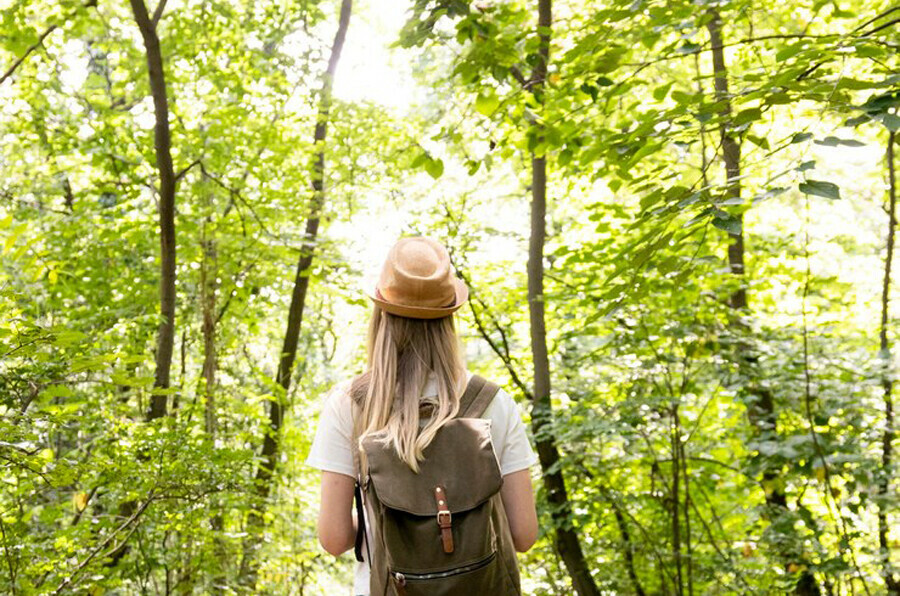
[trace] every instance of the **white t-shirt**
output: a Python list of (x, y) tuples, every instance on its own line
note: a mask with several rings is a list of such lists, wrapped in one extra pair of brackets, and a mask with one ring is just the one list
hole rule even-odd
[[(305, 464), (321, 470), (344, 474), (355, 478), (351, 441), (352, 431), (352, 407), (349, 392), (352, 381), (348, 380), (335, 386), (324, 398), (318, 428)], [(502, 476), (528, 468), (536, 463), (537, 458), (528, 440), (518, 405), (509, 394), (500, 389), (485, 411), (483, 418), (490, 420), (492, 442)], [(354, 594), (369, 595), (369, 571), (367, 563), (358, 563), (354, 583)], [(422, 397), (428, 397), (437, 395), (436, 382), (432, 375), (423, 390)]]

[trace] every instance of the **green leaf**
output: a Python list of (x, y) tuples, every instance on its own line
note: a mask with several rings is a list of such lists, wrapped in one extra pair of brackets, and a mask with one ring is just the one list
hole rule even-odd
[(791, 144), (801, 143), (813, 138), (814, 135), (812, 133), (804, 132), (802, 133), (798, 133), (794, 134), (791, 140)]
[(134, 376), (121, 372), (113, 372), (110, 376), (111, 381), (117, 385), (131, 387), (149, 386), (153, 384), (154, 378), (150, 376)]
[(805, 48), (806, 42), (797, 43), (779, 50), (776, 54), (776, 62), (782, 62), (789, 59), (797, 54)]
[(802, 193), (810, 195), (818, 196), (834, 200), (841, 199), (839, 188), (836, 184), (826, 181), (808, 180), (799, 185), (799, 189)]
[(850, 127), (855, 127), (866, 122), (870, 121), (870, 117), (864, 113), (863, 115), (847, 119), (844, 125)]
[(432, 178), (437, 179), (441, 177), (444, 171), (444, 165), (441, 159), (430, 158), (426, 161), (424, 165), (427, 172)]
[(683, 45), (676, 49), (676, 52), (680, 54), (685, 54), (685, 55), (697, 53), (701, 50), (701, 46), (695, 43), (689, 42), (685, 42)]
[(865, 143), (852, 139), (843, 139), (833, 136), (829, 136), (821, 140), (814, 141), (815, 144), (826, 146), (834, 147), (842, 145), (844, 146), (855, 147), (865, 146)]
[(585, 83), (580, 86), (580, 90), (587, 95), (591, 97), (592, 101), (596, 101), (598, 96), (598, 88), (594, 86), (587, 83)]
[(882, 122), (889, 130), (893, 132), (897, 132), (900, 127), (900, 116), (893, 114), (884, 114), (882, 118)]
[(74, 396), (70, 388), (64, 385), (59, 384), (57, 385), (52, 385), (43, 390), (40, 394), (42, 398), (47, 399), (62, 397), (64, 398)]
[(672, 92), (672, 98), (680, 104), (689, 104), (693, 103), (694, 99), (694, 95), (677, 90)]
[(788, 93), (782, 92), (778, 92), (770, 95), (765, 98), (765, 103), (769, 105), (781, 105), (788, 104), (794, 101), (794, 98)]
[(752, 142), (763, 149), (768, 150), (770, 149), (770, 145), (768, 139), (764, 137), (760, 137), (752, 134), (747, 134), (746, 137)]
[(424, 165), (429, 158), (427, 152), (421, 151), (411, 163), (411, 168), (415, 169), (420, 167)]
[(658, 101), (662, 101), (667, 96), (669, 91), (674, 83), (674, 81), (657, 88), (653, 91), (653, 97)]
[(478, 95), (475, 101), (475, 107), (478, 112), (485, 116), (491, 116), (499, 106), (499, 100), (493, 91), (488, 91)]
[(856, 53), (859, 57), (868, 58), (880, 58), (885, 56), (885, 50), (879, 47), (868, 45), (859, 45), (854, 49), (856, 49)]
[(871, 114), (882, 113), (886, 112), (890, 107), (900, 106), (900, 92), (890, 92), (872, 96), (860, 107)]
[(742, 226), (740, 219), (723, 211), (718, 211), (715, 215), (712, 221), (713, 226), (730, 234), (735, 235), (741, 234)]
[(752, 198), (752, 202), (761, 202), (784, 193), (788, 190), (788, 188), (780, 187), (775, 187), (757, 195)]
[(761, 110), (758, 108), (751, 108), (739, 112), (735, 117), (733, 122), (735, 126), (741, 126), (757, 120), (761, 117)]

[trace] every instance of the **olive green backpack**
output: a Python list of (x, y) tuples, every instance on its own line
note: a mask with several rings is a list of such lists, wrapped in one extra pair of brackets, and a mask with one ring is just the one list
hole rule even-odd
[[(370, 596), (442, 596), (465, 595), (519, 596), (521, 591), (515, 550), (500, 493), (502, 478), (491, 440), (490, 421), (481, 417), (500, 387), (477, 376), (472, 376), (461, 399), (458, 415), (443, 426), (426, 449), (418, 473), (413, 472), (397, 455), (394, 449), (370, 436), (361, 442), (367, 458), (367, 472), (359, 475), (359, 454), (354, 450), (357, 481), (358, 515), (365, 506), (373, 543), (365, 540), (364, 524), (360, 521), (356, 557), (361, 560), (360, 549), (367, 548), (370, 564)], [(358, 413), (363, 391), (354, 390), (354, 416)]]

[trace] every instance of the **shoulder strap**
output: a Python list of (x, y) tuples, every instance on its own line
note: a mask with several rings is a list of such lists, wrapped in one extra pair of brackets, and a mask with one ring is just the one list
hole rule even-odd
[(352, 420), (351, 443), (351, 451), (353, 459), (353, 468), (358, 482), (361, 476), (359, 449), (359, 436), (357, 430), (359, 417), (361, 413), (359, 405), (355, 401), (351, 401)]
[[(460, 400), (460, 405), (456, 418), (472, 417), (476, 418), (482, 416), (499, 390), (499, 386), (478, 375), (472, 375)], [(353, 458), (354, 471), (358, 479), (361, 478), (360, 462), (358, 447), (357, 421), (361, 413), (360, 399), (364, 394), (364, 388), (368, 378), (360, 378), (355, 382), (351, 391), (351, 400), (353, 416), (353, 430), (351, 434), (351, 450)]]
[(460, 407), (456, 417), (461, 418), (469, 417), (474, 418), (481, 417), (500, 388), (499, 386), (477, 375), (473, 375), (469, 381), (465, 391), (460, 400)]
[(351, 405), (352, 420), (351, 443), (351, 449), (353, 460), (354, 473), (357, 475), (358, 480), (361, 476), (359, 450), (359, 422), (362, 411), (362, 404), (367, 391), (370, 373), (366, 372), (354, 378), (349, 389)]
[[(364, 388), (365, 379), (357, 378), (351, 386), (350, 397), (352, 418), (351, 443), (351, 452), (353, 460), (353, 467), (356, 478), (354, 489), (354, 498), (357, 517), (357, 530), (354, 545), (354, 552), (357, 562), (365, 562), (362, 549), (365, 548), (368, 555), (368, 543), (366, 529), (364, 508), (365, 509), (364, 499), (360, 485), (362, 474), (360, 467), (358, 423), (361, 412), (360, 402), (361, 392)], [(371, 560), (371, 554), (368, 559)]]

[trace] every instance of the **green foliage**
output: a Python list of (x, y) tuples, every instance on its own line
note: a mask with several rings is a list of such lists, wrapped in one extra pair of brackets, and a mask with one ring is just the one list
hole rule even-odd
[[(371, 263), (385, 234), (429, 233), (446, 241), (473, 294), (460, 323), (471, 367), (505, 383), (527, 412), (532, 377), (525, 273), (531, 157), (546, 158), (549, 176), (545, 294), (555, 413), (544, 430), (557, 440), (572, 513), (559, 523), (576, 530), (599, 589), (619, 594), (797, 593), (808, 578), (831, 594), (883, 593), (898, 567), (896, 461), (884, 461), (885, 389), (895, 378), (894, 282), (889, 288), (884, 350), (880, 347), (888, 136), (900, 127), (896, 10), (885, 1), (836, 4), (809, 0), (760, 8), (747, 2), (556, 2), (551, 30), (537, 31), (534, 3), (415, 0), (392, 50), (412, 61), (422, 104), (396, 110), (363, 100), (333, 100), (324, 147), (313, 144), (321, 78), (337, 13), (335, 3), (176, 3), (166, 9), (158, 23), (170, 104), (177, 193), (178, 305), (169, 417), (145, 422), (153, 388), (159, 293), (156, 154), (146, 63), (128, 5), (12, 1), (1, 15), (0, 61), (6, 68), (25, 57), (0, 88), (0, 354), (0, 594), (195, 593), (335, 594), (349, 583), (351, 561), (325, 555), (316, 539), (317, 472), (304, 466), (323, 392), (361, 368), (368, 303), (358, 293), (360, 270)], [(317, 149), (326, 154), (326, 194), (291, 389), (286, 393), (274, 379), (307, 218), (315, 209), (310, 175)], [(542, 537), (522, 560), (524, 592), (538, 596), (573, 592), (554, 545), (555, 516), (535, 470)], [(255, 477), (272, 401), (285, 405), (282, 456), (264, 502)], [(728, 95), (718, 94), (708, 27), (716, 10), (722, 16)], [(248, 584), (249, 519), (262, 518), (258, 580)], [(534, 81), (541, 33), (552, 39), (547, 81)], [(740, 147), (737, 178), (723, 165), (723, 133)], [(888, 549), (879, 547), (878, 512), (886, 511)], [(741, 276), (727, 258), (743, 240)], [(215, 383), (206, 387), (206, 356), (215, 361)], [(747, 308), (733, 308), (739, 289), (748, 295)]]

